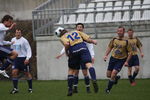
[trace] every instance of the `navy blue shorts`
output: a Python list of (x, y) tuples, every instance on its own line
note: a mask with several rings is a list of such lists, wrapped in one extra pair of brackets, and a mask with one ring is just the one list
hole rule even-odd
[(126, 58), (124, 59), (117, 59), (111, 56), (110, 59), (109, 63), (108, 68), (107, 70), (111, 71), (115, 69), (116, 70), (119, 72), (120, 72), (126, 60)]
[(139, 60), (138, 55), (133, 55), (129, 61), (128, 65), (129, 64), (128, 68), (129, 67), (136, 66), (139, 66)]
[(70, 52), (69, 56), (68, 63), (69, 68), (76, 69), (80, 69), (80, 65), (83, 64), (85, 65), (86, 63), (91, 62), (92, 62), (91, 56), (89, 51), (85, 43), (84, 42), (79, 44), (78, 44), (70, 47), (69, 50), (69, 54)]
[(14, 66), (13, 64), (12, 69), (17, 69), (21, 71), (28, 72), (30, 72), (30, 69), (29, 64), (27, 65), (24, 64), (25, 59), (27, 58), (25, 57), (17, 57), (14, 61)]
[(0, 57), (3, 57), (4, 58), (11, 54), (11, 52), (14, 50), (9, 47), (4, 46), (0, 46)]
[(79, 69), (83, 70), (87, 69), (86, 65), (83, 63), (82, 64), (81, 62), (80, 67), (79, 66), (77, 70), (81, 70)]

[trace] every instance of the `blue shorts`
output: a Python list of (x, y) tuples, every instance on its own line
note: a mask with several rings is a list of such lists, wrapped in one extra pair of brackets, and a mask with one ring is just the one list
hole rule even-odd
[(129, 67), (136, 66), (139, 66), (139, 60), (138, 55), (133, 55), (129, 61), (128, 65), (129, 64), (128, 68)]
[(77, 70), (81, 70), (79, 69), (83, 70), (87, 69), (86, 65), (83, 63), (82, 64), (81, 62), (80, 67), (79, 66)]
[(11, 52), (14, 50), (9, 47), (4, 46), (0, 46), (0, 57), (3, 57), (4, 58), (11, 54)]
[(119, 72), (120, 72), (126, 60), (126, 58), (124, 59), (117, 59), (111, 56), (110, 59), (109, 63), (108, 68), (107, 70), (111, 71), (115, 69), (116, 70)]
[(80, 69), (80, 65), (83, 64), (85, 65), (86, 63), (91, 62), (92, 62), (91, 56), (89, 51), (85, 43), (83, 42), (84, 43), (77, 44), (73, 46), (72, 45), (69, 49), (69, 55), (68, 64), (69, 68), (76, 69)]
[(13, 64), (12, 69), (17, 69), (21, 71), (28, 72), (30, 72), (30, 69), (29, 64), (25, 65), (24, 62), (26, 58), (27, 57), (17, 57), (14, 61), (14, 66)]

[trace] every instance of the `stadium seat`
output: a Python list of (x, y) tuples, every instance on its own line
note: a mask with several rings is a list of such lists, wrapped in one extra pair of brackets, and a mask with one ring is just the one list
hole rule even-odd
[(90, 12), (94, 11), (95, 3), (90, 3), (87, 5), (86, 12)]
[(60, 18), (59, 22), (55, 24), (66, 24), (67, 22), (67, 15), (62, 15)]
[(101, 23), (103, 20), (103, 13), (97, 13), (95, 19), (96, 23)]
[(141, 1), (139, 0), (134, 1), (134, 5), (133, 3), (132, 9), (137, 9), (141, 8)]
[(130, 5), (131, 7), (131, 1), (125, 1), (124, 4), (123, 8), (124, 10), (128, 10), (129, 8)]
[(144, 10), (142, 17), (141, 21), (142, 20), (150, 20), (150, 10)]
[(67, 23), (68, 24), (72, 24), (76, 23), (76, 15), (74, 14), (73, 14), (69, 15), (69, 17)]
[[(150, 8), (150, 1), (150, 0), (144, 0), (142, 8)], [(149, 5), (147, 5), (145, 4), (149, 4)]]
[(79, 14), (76, 22), (79, 23), (85, 23), (85, 14)]
[(129, 11), (125, 11), (123, 16), (122, 21), (129, 21), (130, 16), (129, 15)]
[(94, 23), (94, 13), (88, 13), (86, 19), (85, 23)]
[(105, 6), (104, 10), (109, 11), (107, 10), (112, 10), (113, 6), (113, 2), (106, 2), (106, 6)]
[(104, 5), (101, 1), (101, 3), (97, 3), (96, 8), (97, 8), (96, 11), (103, 11), (104, 7)]
[(134, 11), (131, 21), (141, 20), (141, 11)]
[(121, 21), (121, 14), (122, 16), (121, 12), (115, 12), (114, 15), (113, 20), (111, 21), (116, 22), (117, 22)]
[(105, 16), (103, 22), (112, 22), (112, 12), (109, 12), (105, 13)]
[(118, 2), (115, 2), (114, 10), (121, 10), (122, 8), (122, 3), (124, 2), (120, 1), (116, 1)]
[(78, 10), (75, 11), (77, 12), (85, 12), (86, 10), (86, 4), (82, 4), (84, 3), (80, 4), (79, 5)]

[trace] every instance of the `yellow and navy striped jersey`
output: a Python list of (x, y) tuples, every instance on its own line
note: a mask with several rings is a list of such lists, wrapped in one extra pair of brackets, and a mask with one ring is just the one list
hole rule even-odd
[(121, 39), (118, 38), (118, 37), (114, 37), (116, 38), (113, 38), (110, 42), (108, 46), (110, 46), (108, 47), (112, 49), (112, 57), (116, 58), (117, 59), (123, 59), (127, 57), (129, 53), (131, 54), (132, 53), (131, 48), (131, 46), (125, 38)]
[(140, 41), (137, 37), (132, 37), (134, 38), (128, 38), (128, 42), (131, 44), (132, 50), (132, 55), (137, 55), (138, 54), (138, 50), (137, 49), (142, 47), (142, 43)]
[(86, 34), (80, 31), (72, 31), (70, 32), (69, 32), (65, 34), (61, 37), (61, 41), (64, 45), (65, 44), (69, 43), (71, 47), (72, 46), (73, 46), (77, 44), (82, 43), (85, 39), (85, 41), (89, 39), (91, 37)]

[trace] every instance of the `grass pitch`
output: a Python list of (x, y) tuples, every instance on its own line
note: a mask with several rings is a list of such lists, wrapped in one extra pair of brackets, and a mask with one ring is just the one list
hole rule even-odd
[(98, 82), (99, 88), (100, 86), (99, 92), (95, 94), (93, 90), (92, 83), (91, 86), (92, 93), (88, 94), (87, 95), (83, 79), (79, 81), (78, 90), (79, 93), (75, 94), (72, 95), (74, 96), (69, 97), (65, 96), (67, 95), (67, 81), (33, 81), (33, 92), (32, 94), (28, 93), (27, 88), (28, 90), (28, 86), (26, 81), (20, 81), (19, 84), (19, 93), (15, 94), (10, 94), (9, 92), (11, 91), (12, 87), (12, 82), (10, 81), (4, 81), (0, 80), (0, 100), (150, 100), (150, 79), (138, 79), (140, 80), (136, 80), (137, 84), (136, 86), (130, 86), (129, 81), (127, 80), (119, 80), (119, 83), (113, 87), (113, 88), (110, 94), (106, 94), (104, 91), (107, 85), (108, 80), (99, 80)]

